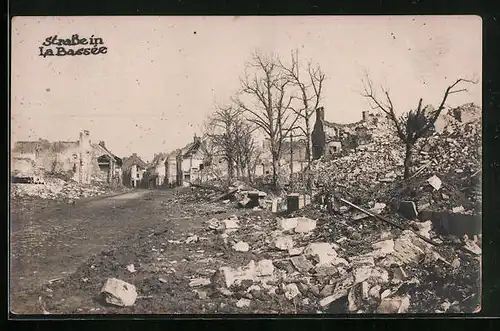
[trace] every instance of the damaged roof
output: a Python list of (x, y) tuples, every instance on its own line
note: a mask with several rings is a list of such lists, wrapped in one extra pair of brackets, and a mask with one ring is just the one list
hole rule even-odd
[(137, 165), (142, 168), (146, 168), (147, 166), (146, 162), (144, 162), (140, 157), (139, 158), (135, 152), (132, 156), (129, 157), (124, 159), (123, 162), (122, 166), (123, 170), (125, 170), (130, 169), (133, 165)]
[(151, 166), (155, 166), (159, 165), (162, 161), (163, 160), (167, 157), (167, 153), (158, 153), (160, 154), (156, 154), (153, 159), (150, 163), (149, 165)]
[(118, 157), (115, 155), (105, 147), (99, 144), (91, 144), (91, 147), (99, 153), (101, 155), (98, 157), (102, 157), (103, 155), (109, 158), (113, 158), (115, 160), (116, 164), (120, 166), (123, 164), (122, 159)]
[(203, 142), (201, 138), (196, 138), (195, 141), (194, 141), (190, 143), (182, 149), (181, 148), (181, 152), (183, 157), (186, 158), (193, 156), (195, 154), (202, 148)]

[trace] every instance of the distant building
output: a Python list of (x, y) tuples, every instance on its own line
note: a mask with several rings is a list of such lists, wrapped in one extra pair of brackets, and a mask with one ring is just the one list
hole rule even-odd
[(148, 184), (149, 188), (154, 188), (161, 187), (165, 186), (166, 172), (166, 166), (165, 162), (167, 157), (167, 153), (160, 153), (154, 155), (153, 159), (147, 168), (148, 178), (149, 183)]
[(192, 142), (183, 148), (181, 150), (177, 156), (177, 185), (182, 186), (189, 186), (193, 183), (200, 182), (202, 181), (202, 174), (204, 169), (205, 163), (205, 156), (203, 150), (203, 142), (201, 138), (195, 136)]
[(111, 183), (111, 182), (121, 184), (122, 180), (122, 160), (107, 149), (104, 141), (101, 141), (97, 144), (92, 144), (92, 148), (94, 152), (94, 155), (99, 155), (96, 159), (98, 167), (93, 175), (95, 180)]
[(139, 157), (134, 152), (129, 158), (124, 158), (122, 167), (123, 175), (123, 184), (127, 186), (136, 188), (140, 186), (141, 182), (143, 181), (144, 173), (146, 172), (147, 164)]
[(288, 172), (293, 170), (293, 173), (302, 172), (306, 168), (308, 164), (307, 155), (307, 139), (299, 139), (301, 140), (284, 141), (282, 144), (282, 154), (280, 162), (281, 167)]
[(178, 181), (177, 178), (178, 178), (177, 169), (177, 160), (178, 156), (181, 151), (182, 150), (178, 149), (174, 151), (167, 154), (166, 155), (164, 163), (165, 169), (165, 184), (169, 186), (176, 186)]

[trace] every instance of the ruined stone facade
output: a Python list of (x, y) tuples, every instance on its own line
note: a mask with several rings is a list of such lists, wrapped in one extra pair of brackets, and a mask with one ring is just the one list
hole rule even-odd
[[(99, 175), (103, 167), (106, 168), (105, 181), (119, 180), (119, 174), (116, 165), (121, 161), (101, 145), (96, 144), (92, 144), (89, 131), (85, 130), (80, 132), (79, 141), (67, 141), (51, 142), (41, 139), (37, 141), (19, 141), (15, 143), (11, 154), (12, 164), (12, 168), (16, 168), (18, 163), (29, 160), (33, 166), (33, 173), (40, 173), (44, 172), (56, 174), (62, 174), (82, 184), (90, 184), (94, 177)], [(107, 167), (97, 160), (105, 155), (107, 158)]]
[(85, 130), (80, 133), (79, 144), (79, 151), (80, 155), (79, 159), (80, 163), (80, 167), (76, 167), (76, 171), (75, 176), (77, 176), (79, 183), (86, 184), (90, 184), (91, 180), (92, 168), (92, 151), (89, 131)]
[(362, 119), (358, 122), (343, 124), (329, 122), (324, 119), (324, 108), (321, 107), (316, 110), (316, 122), (312, 133), (313, 159), (318, 159), (323, 156), (328, 157), (333, 157), (340, 154), (345, 150), (355, 149), (358, 146), (367, 143), (371, 138), (368, 127), (379, 119), (365, 110), (362, 114)]
[(134, 153), (129, 157), (124, 159), (122, 167), (123, 175), (123, 184), (130, 187), (140, 187), (143, 181), (143, 178), (146, 171), (147, 165), (143, 160), (138, 157), (136, 153)]
[(190, 186), (191, 183), (196, 183), (202, 181), (203, 172), (205, 164), (204, 155), (202, 150), (203, 146), (203, 142), (201, 138), (195, 136), (192, 143), (189, 144), (181, 150), (177, 157), (177, 185), (182, 186)]

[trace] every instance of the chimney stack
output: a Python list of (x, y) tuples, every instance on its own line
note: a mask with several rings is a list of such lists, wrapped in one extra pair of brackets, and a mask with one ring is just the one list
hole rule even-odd
[(99, 145), (105, 148), (105, 142), (103, 141), (99, 141)]
[(316, 120), (320, 120), (322, 123), (324, 120), (324, 107), (320, 107), (316, 109)]
[(362, 119), (363, 121), (367, 121), (368, 113), (368, 111), (362, 111)]

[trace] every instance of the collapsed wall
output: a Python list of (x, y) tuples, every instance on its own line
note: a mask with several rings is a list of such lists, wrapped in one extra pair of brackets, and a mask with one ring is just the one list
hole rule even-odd
[(109, 154), (102, 145), (91, 144), (89, 131), (85, 130), (80, 133), (79, 141), (50, 142), (46, 140), (16, 142), (11, 154), (11, 170), (12, 180), (11, 193), (12, 197), (33, 196), (49, 199), (69, 198), (74, 199), (102, 194), (111, 188), (108, 183), (117, 183), (116, 178), (115, 169), (110, 160), (106, 161), (103, 165), (99, 164), (99, 159)]

